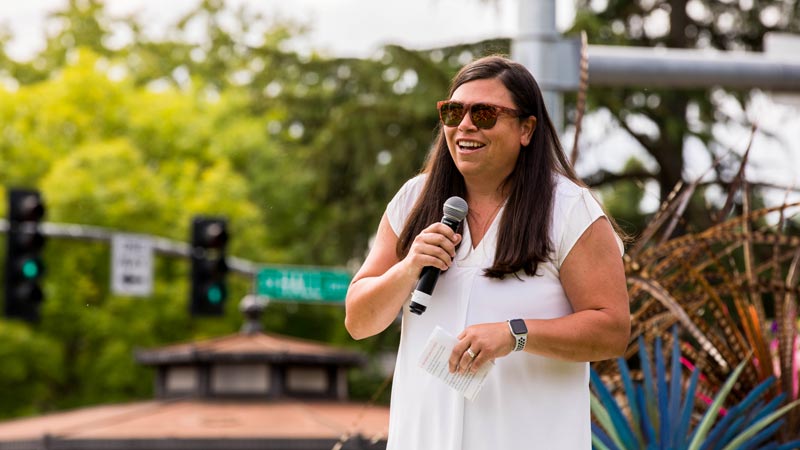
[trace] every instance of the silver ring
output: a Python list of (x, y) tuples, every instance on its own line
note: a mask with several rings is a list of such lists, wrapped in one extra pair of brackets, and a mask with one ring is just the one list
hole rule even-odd
[(471, 348), (468, 348), (466, 351), (466, 353), (471, 357), (469, 358), (473, 359), (477, 356), (476, 355)]

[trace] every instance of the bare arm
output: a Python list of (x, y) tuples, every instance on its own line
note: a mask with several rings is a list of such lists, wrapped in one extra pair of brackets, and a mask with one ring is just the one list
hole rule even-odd
[(583, 234), (568, 255), (561, 267), (560, 274), (563, 287), (575, 313), (558, 319), (525, 321), (529, 328), (529, 339), (526, 349), (533, 353), (575, 361), (596, 361), (620, 356), (626, 349), (630, 333), (630, 314), (624, 268), (613, 230), (608, 220), (602, 218), (595, 221)]
[(373, 246), (362, 266), (353, 278), (346, 297), (346, 309), (345, 326), (353, 339), (362, 339), (379, 333), (388, 327), (395, 318), (414, 287), (423, 267), (432, 265), (446, 271), (455, 255), (455, 246), (462, 238), (444, 224), (438, 223), (431, 225), (416, 237), (407, 256), (401, 261), (397, 256), (395, 250), (398, 239), (384, 213)]
[[(557, 319), (526, 319), (528, 338), (524, 351), (535, 354), (571, 361), (593, 361), (607, 359), (621, 355), (627, 346), (630, 332), (630, 313), (624, 269), (612, 227), (606, 219), (602, 218), (595, 221), (582, 235), (572, 249), (559, 270), (563, 288), (574, 310), (572, 314)], [(471, 358), (464, 353), (469, 348), (478, 353), (470, 368), (475, 370), (487, 361), (504, 356), (512, 351), (514, 343), (506, 322), (478, 324), (467, 328), (459, 336), (460, 342), (455, 347), (450, 359), (450, 367), (452, 371), (458, 366), (462, 371), (469, 365)]]

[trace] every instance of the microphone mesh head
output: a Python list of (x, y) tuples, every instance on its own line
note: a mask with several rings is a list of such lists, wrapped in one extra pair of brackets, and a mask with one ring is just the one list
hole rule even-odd
[(467, 202), (463, 199), (457, 196), (453, 196), (446, 201), (443, 206), (443, 213), (445, 217), (448, 217), (460, 223), (466, 216), (468, 211), (468, 207)]

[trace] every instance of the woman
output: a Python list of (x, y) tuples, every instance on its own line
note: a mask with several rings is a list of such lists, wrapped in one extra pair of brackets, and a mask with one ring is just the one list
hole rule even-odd
[[(625, 352), (630, 330), (628, 301), (622, 259), (622, 245), (602, 209), (579, 180), (565, 157), (535, 81), (526, 67), (496, 55), (467, 64), (454, 78), (448, 100), (438, 104), (442, 124), (423, 173), (407, 182), (390, 202), (380, 224), (373, 247), (347, 293), (345, 326), (356, 340), (382, 332), (402, 310), (402, 327), (390, 408), (389, 449), (589, 449), (591, 445), (588, 362), (617, 356)], [(418, 366), (419, 354), (436, 326), (459, 338), (449, 358), (450, 372), (475, 371), (485, 364), (494, 364), (478, 396), (471, 402)], [(443, 270), (424, 315), (408, 314), (408, 298), (425, 266), (433, 266)], [(467, 200), (469, 211), (459, 234), (440, 222), (443, 202), (454, 194)]]

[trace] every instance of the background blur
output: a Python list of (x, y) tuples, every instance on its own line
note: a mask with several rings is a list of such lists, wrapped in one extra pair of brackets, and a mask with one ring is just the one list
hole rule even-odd
[[(517, 35), (516, 2), (438, 0), (405, 2), (335, 1), (37, 1), (0, 4), (0, 181), (5, 189), (23, 186), (40, 190), (47, 204), (46, 221), (90, 225), (188, 242), (193, 215), (222, 215), (229, 219), (229, 254), (260, 263), (358, 268), (385, 206), (400, 185), (420, 169), (437, 126), (434, 102), (445, 97), (449, 81), (461, 65), (488, 53), (510, 53), (510, 39)], [(625, 230), (636, 237), (678, 180), (693, 181), (722, 157), (692, 199), (684, 229), (702, 229), (711, 222), (711, 211), (722, 205), (748, 143), (752, 122), (759, 122), (747, 171), (758, 206), (797, 198), (800, 174), (800, 116), (796, 107), (773, 102), (768, 92), (707, 89), (590, 88), (577, 170), (598, 193)], [(156, 258), (155, 291), (148, 299), (114, 295), (108, 287), (110, 251), (106, 244), (52, 238), (45, 246), (44, 300), (38, 324), (0, 318), (0, 416), (9, 417), (98, 403), (150, 397), (152, 387), (149, 373), (133, 361), (132, 349), (230, 333), (241, 325), (238, 301), (252, 289), (252, 279), (231, 273), (224, 317), (193, 317), (188, 313), (189, 263), (181, 258)], [(760, 51), (766, 31), (800, 32), (797, 2), (688, 0), (682, 11), (663, 1), (611, 2), (581, 0), (558, 10), (558, 26), (566, 35), (586, 31), (591, 44), (658, 46)], [(356, 344), (345, 333), (341, 306), (272, 302), (263, 317), (265, 330), (329, 342), (379, 355), (396, 347), (397, 329)], [(352, 394), (368, 399), (384, 376), (378, 363), (351, 376)], [(571, 149), (575, 132), (575, 94), (566, 95), (564, 146)], [(671, 34), (680, 18), (683, 32)]]

